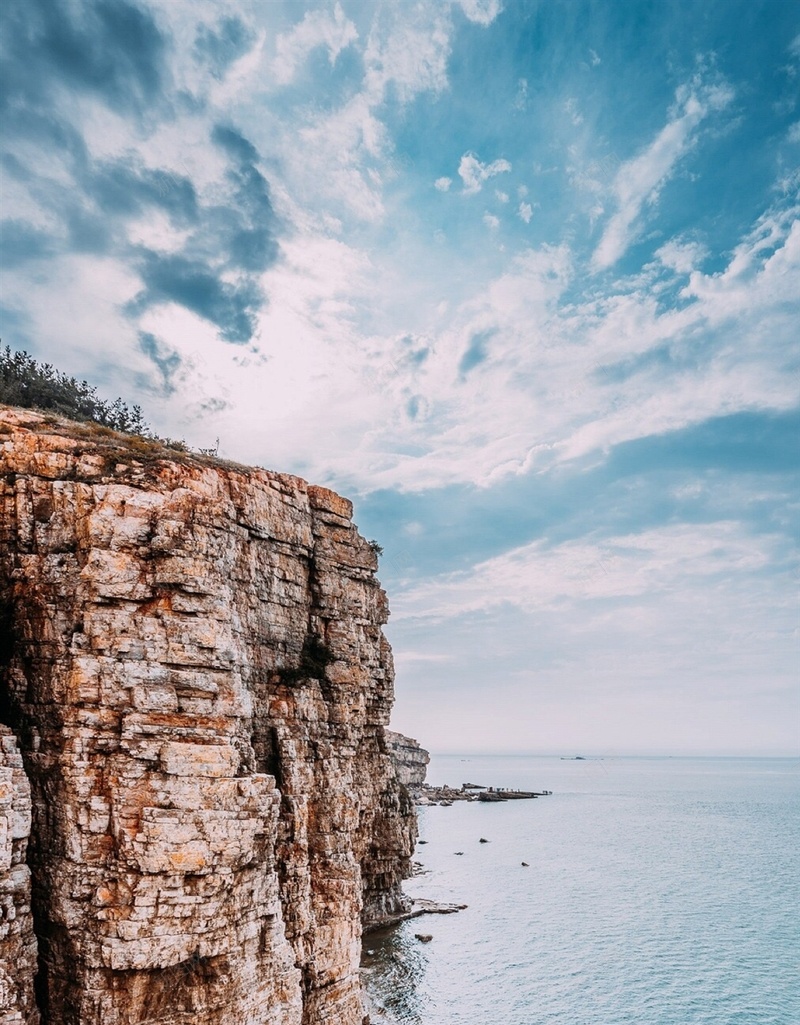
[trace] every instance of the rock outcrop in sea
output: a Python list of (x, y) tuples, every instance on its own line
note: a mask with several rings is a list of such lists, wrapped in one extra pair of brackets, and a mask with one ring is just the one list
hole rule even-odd
[(407, 908), (401, 889), (416, 839), (415, 810), (391, 760), (385, 730), (393, 700), (392, 654), (381, 629), (388, 616), (386, 597), (376, 578), (376, 555), (353, 525), (349, 501), (297, 478), (175, 452), (150, 442), (24, 410), (0, 408), (0, 961), (0, 1022), (7, 1025), (362, 1025), (358, 964), (362, 929)]

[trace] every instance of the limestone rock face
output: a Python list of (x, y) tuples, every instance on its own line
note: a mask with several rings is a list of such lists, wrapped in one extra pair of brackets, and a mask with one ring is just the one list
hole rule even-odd
[(33, 980), (37, 964), (37, 947), (30, 904), (30, 872), (25, 861), (31, 825), (31, 805), (30, 788), (23, 767), (22, 759), (14, 737), (9, 729), (0, 724), (0, 1021), (5, 1025), (38, 1025), (39, 1017), (34, 998)]
[(430, 756), (429, 752), (422, 748), (417, 740), (392, 731), (386, 730), (386, 736), (387, 748), (394, 764), (397, 777), (404, 786), (412, 788), (420, 787), (425, 782)]
[[(416, 833), (413, 807), (394, 771), (384, 737), (394, 693), (391, 651), (380, 629), (389, 614), (374, 554), (352, 523), (350, 502), (296, 478), (172, 453), (155, 444), (25, 411), (0, 409), (0, 718), (17, 736), (32, 794), (33, 822), (28, 857), (42, 971), (36, 985), (44, 1025), (362, 1025), (358, 969), (362, 925), (400, 909)], [(18, 974), (21, 992), (31, 988), (28, 954)]]

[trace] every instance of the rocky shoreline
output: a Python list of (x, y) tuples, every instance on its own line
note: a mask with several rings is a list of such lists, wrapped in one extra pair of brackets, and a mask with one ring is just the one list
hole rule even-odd
[(458, 790), (447, 786), (438, 787), (425, 783), (409, 789), (412, 799), (417, 806), (437, 805), (446, 807), (460, 801), (472, 802), (477, 801), (485, 803), (499, 803), (513, 800), (530, 799), (551, 795), (552, 791), (545, 790), (538, 792), (489, 787), (471, 783), (463, 783)]
[(427, 915), (444, 915), (453, 914), (467, 909), (468, 904), (442, 903), (419, 898), (412, 901), (409, 909), (384, 918), (381, 922), (367, 927), (363, 930), (363, 935), (391, 928), (403, 922)]

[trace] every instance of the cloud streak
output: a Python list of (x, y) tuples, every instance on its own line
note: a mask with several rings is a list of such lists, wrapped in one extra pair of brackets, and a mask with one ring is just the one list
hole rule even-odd
[(476, 565), (473, 569), (425, 583), (402, 592), (393, 604), (396, 619), (415, 618), (439, 622), (466, 614), (483, 613), (511, 604), (527, 612), (543, 609), (566, 609), (569, 605), (604, 599), (636, 600), (642, 596), (669, 591), (728, 574), (756, 573), (772, 563), (774, 539), (748, 537), (735, 522), (719, 522), (695, 526), (683, 525), (612, 537), (601, 542), (571, 541), (552, 547), (539, 540)]
[(592, 262), (595, 270), (603, 270), (618, 262), (642, 231), (642, 210), (656, 203), (660, 193), (674, 172), (679, 162), (692, 147), (697, 129), (705, 119), (729, 105), (734, 95), (733, 90), (725, 84), (718, 83), (706, 85), (696, 78), (691, 84), (680, 88), (677, 93), (675, 106), (667, 123), (649, 146), (638, 155), (620, 166), (612, 187), (617, 209), (607, 223), (600, 241), (593, 255)]

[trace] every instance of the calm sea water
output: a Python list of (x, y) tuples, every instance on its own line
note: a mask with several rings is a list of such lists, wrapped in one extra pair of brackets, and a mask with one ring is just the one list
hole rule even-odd
[[(434, 757), (427, 777), (431, 783), (458, 786), (463, 782), (553, 791), (552, 797), (496, 805), (472, 803), (420, 809), (421, 838), (429, 842), (416, 848), (426, 873), (408, 881), (405, 889), (413, 896), (469, 905), (467, 910), (451, 916), (426, 916), (366, 939), (364, 960), (371, 994), (387, 1013), (372, 1020), (417, 1025), (799, 1025), (800, 1007), (800, 759), (616, 759), (565, 761), (555, 758)], [(432, 934), (431, 943), (420, 943), (414, 933)]]

